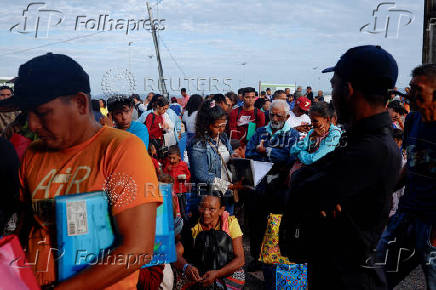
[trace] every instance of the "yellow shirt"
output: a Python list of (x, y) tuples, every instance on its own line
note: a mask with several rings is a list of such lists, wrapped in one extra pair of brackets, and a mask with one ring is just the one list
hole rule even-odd
[(100, 112), (105, 116), (107, 116), (108, 112), (108, 110), (106, 108), (102, 107), (100, 107)]
[[(228, 218), (229, 230), (229, 234), (232, 239), (243, 236), (243, 234), (239, 225), (237, 218), (234, 216), (229, 216)], [(192, 230), (192, 235), (194, 239), (195, 239), (200, 232), (204, 230), (203, 229), (199, 221), (191, 230)], [(215, 230), (221, 230), (220, 225), (219, 223), (215, 228)]]

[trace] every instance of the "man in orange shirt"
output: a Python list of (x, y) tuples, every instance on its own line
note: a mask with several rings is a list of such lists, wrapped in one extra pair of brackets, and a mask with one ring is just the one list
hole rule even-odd
[[(32, 207), (32, 212), (22, 215), (22, 225), (20, 235), (28, 237), (27, 256), (29, 263), (34, 263), (33, 269), (40, 285), (55, 285), (56, 289), (136, 289), (141, 262), (127, 266), (122, 263), (110, 263), (93, 265), (71, 278), (60, 283), (56, 283), (56, 265), (50, 249), (55, 248), (54, 231), (53, 200), (55, 196), (105, 190), (110, 200), (110, 207), (117, 243), (110, 254), (114, 257), (131, 255), (152, 257), (155, 231), (156, 209), (162, 202), (154, 169), (143, 142), (137, 137), (121, 130), (102, 126), (94, 120), (91, 110), (89, 76), (77, 62), (65, 55), (49, 53), (35, 58), (20, 66), (17, 80), (15, 84), (16, 94), (6, 104), (13, 104), (28, 113), (29, 128), (38, 135), (40, 139), (31, 144), (25, 154), (19, 174), (21, 199), (27, 209)], [(26, 226), (30, 227), (29, 232), (24, 231)]]

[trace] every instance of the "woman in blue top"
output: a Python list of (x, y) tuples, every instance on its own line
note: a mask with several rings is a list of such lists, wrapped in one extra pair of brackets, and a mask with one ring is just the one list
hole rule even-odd
[[(227, 125), (227, 114), (220, 106), (216, 105), (214, 99), (203, 102), (198, 112), (196, 123), (195, 137), (189, 142), (187, 150), (188, 154), (192, 180), (197, 186), (198, 191), (207, 190), (207, 188), (220, 191), (227, 197), (232, 193), (229, 191), (236, 188), (231, 183), (231, 174), (227, 167), (227, 163), (232, 155), (232, 149), (227, 135), (224, 133)], [(233, 203), (226, 204), (226, 209), (232, 216), (233, 208)]]
[(315, 162), (330, 152), (334, 151), (341, 137), (341, 130), (332, 123), (331, 124), (331, 119), (334, 113), (328, 103), (321, 101), (313, 104), (310, 109), (309, 113), (313, 129), (310, 130), (305, 138), (292, 146), (290, 151), (291, 155), (296, 155), (297, 159), (296, 163), (291, 171), (291, 173), (303, 165), (309, 165)]

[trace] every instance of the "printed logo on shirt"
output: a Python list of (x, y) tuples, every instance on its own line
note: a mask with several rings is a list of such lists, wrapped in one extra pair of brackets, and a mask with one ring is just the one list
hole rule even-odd
[(431, 148), (424, 148), (418, 149), (417, 145), (408, 145), (406, 151), (407, 151), (408, 165), (412, 172), (419, 175), (431, 178), (436, 178), (436, 151)]
[(248, 125), (248, 122), (249, 124), (252, 120), (251, 121), (251, 116), (241, 116), (238, 121), (238, 124), (236, 125), (241, 126)]
[[(66, 168), (65, 173), (58, 173), (56, 169), (51, 169), (41, 180), (32, 193), (32, 199), (37, 198), (42, 199), (46, 199), (61, 195), (61, 192), (65, 191), (65, 194), (71, 194), (85, 192), (80, 190), (80, 184), (89, 178), (92, 169), (88, 166), (78, 166), (73, 173), (72, 168)], [(55, 194), (51, 196), (52, 191)]]

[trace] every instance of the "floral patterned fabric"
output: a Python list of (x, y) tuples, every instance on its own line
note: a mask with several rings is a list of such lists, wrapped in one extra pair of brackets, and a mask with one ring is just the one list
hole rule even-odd
[(270, 214), (268, 218), (267, 228), (264, 237), (261, 247), (260, 258), (259, 256), (259, 261), (266, 264), (292, 264), (287, 257), (281, 255), (278, 243), (279, 239), (279, 228), (282, 216), (281, 214)]

